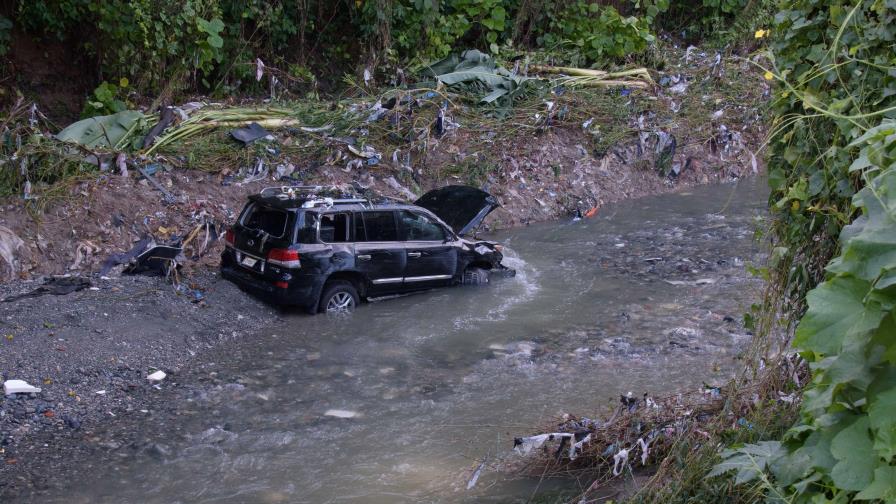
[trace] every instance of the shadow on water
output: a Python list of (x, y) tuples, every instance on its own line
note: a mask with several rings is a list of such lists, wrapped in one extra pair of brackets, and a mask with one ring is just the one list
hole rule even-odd
[[(764, 180), (750, 180), (677, 194), (652, 197), (604, 207), (598, 217), (579, 222), (553, 222), (502, 232), (492, 238), (508, 244), (508, 261), (520, 271), (516, 278), (498, 280), (485, 287), (446, 289), (371, 303), (348, 317), (287, 315), (286, 320), (260, 331), (256, 338), (229, 344), (202, 359), (191, 373), (198, 384), (185, 399), (177, 422), (188, 435), (150, 453), (144, 451), (120, 460), (115, 477), (76, 486), (65, 501), (233, 503), (244, 502), (491, 502), (526, 501), (538, 482), (502, 479), (486, 473), (472, 491), (465, 488), (470, 471), (485, 457), (508, 452), (514, 438), (562, 412), (591, 414), (605, 410), (625, 392), (663, 394), (723, 380), (737, 369), (737, 356), (750, 337), (739, 321), (759, 285), (745, 274), (743, 265), (763, 257), (751, 238), (765, 199)], [(539, 490), (557, 488), (548, 481)]]

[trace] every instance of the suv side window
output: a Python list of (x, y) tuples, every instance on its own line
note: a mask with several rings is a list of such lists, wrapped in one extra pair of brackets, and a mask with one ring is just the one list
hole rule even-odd
[(444, 228), (424, 215), (406, 210), (400, 211), (400, 218), (406, 241), (444, 241), (446, 237)]
[(390, 241), (398, 241), (398, 232), (394, 212), (390, 210), (388, 211), (369, 211), (356, 214), (356, 218), (363, 216), (363, 222), (365, 234), (356, 238), (356, 241), (381, 242)]
[(350, 213), (332, 213), (321, 215), (320, 220), (320, 240), (325, 243), (343, 243), (351, 241)]
[(318, 213), (307, 211), (299, 214), (299, 222), (297, 236), (297, 243), (310, 244), (317, 243), (317, 231)]

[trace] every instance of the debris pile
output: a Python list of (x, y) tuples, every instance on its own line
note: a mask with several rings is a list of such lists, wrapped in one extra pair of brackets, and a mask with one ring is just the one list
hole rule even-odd
[(721, 387), (707, 385), (701, 390), (654, 398), (645, 393), (641, 398), (630, 393), (620, 397), (620, 403), (608, 419), (564, 415), (552, 425), (535, 435), (515, 438), (512, 453), (505, 456), (498, 470), (523, 477), (566, 477), (587, 478), (592, 481), (582, 497), (601, 488), (613, 479), (626, 474), (630, 475), (638, 468), (662, 463), (674, 444), (685, 438), (694, 439), (693, 447), (713, 441), (715, 433), (724, 429), (750, 429), (751, 425), (745, 418), (755, 407), (770, 400), (793, 406), (794, 402), (792, 391), (806, 382), (809, 371), (797, 354), (782, 355), (784, 364), (747, 385), (732, 382)]

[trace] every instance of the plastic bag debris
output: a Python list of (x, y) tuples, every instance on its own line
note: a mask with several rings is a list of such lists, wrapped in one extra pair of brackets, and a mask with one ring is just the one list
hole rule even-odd
[(567, 439), (575, 437), (573, 433), (547, 433), (538, 435), (520, 438), (515, 438), (514, 443), (514, 450), (518, 453), (524, 456), (529, 455), (533, 449), (539, 449), (546, 441), (557, 439)]
[(324, 416), (346, 419), (356, 418), (360, 416), (360, 413), (353, 411), (349, 410), (335, 409), (330, 409), (325, 412)]
[(7, 396), (19, 393), (39, 393), (43, 390), (39, 387), (35, 387), (23, 380), (13, 379), (15, 380), (6, 380), (4, 383), (4, 392)]
[(263, 62), (260, 58), (256, 58), (256, 81), (259, 81), (263, 78), (265, 66)]
[(254, 122), (243, 128), (238, 128), (231, 131), (231, 136), (235, 139), (247, 145), (260, 139), (265, 139), (271, 141), (275, 140), (274, 139), (273, 135), (266, 129), (256, 122)]
[(8, 265), (13, 276), (17, 271), (17, 267), (16, 254), (20, 248), (24, 246), (24, 241), (20, 238), (11, 230), (4, 226), (0, 225), (0, 256)]
[(165, 379), (167, 375), (164, 371), (158, 370), (146, 376), (147, 380), (148, 380), (152, 382), (159, 382)]
[(383, 180), (385, 183), (394, 190), (398, 191), (408, 199), (410, 200), (414, 200), (418, 197), (407, 188), (401, 185), (394, 177), (395, 176), (391, 176)]
[(485, 465), (484, 461), (480, 463), (473, 473), (467, 484), (466, 489), (469, 490), (473, 488), (477, 483), (481, 475), (483, 469)]
[(622, 471), (625, 467), (628, 461), (629, 449), (622, 449), (613, 456), (614, 461), (613, 472), (614, 476), (618, 476)]

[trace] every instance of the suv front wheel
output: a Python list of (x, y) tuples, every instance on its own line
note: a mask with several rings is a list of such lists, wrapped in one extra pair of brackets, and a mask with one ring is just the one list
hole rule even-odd
[(319, 311), (329, 313), (341, 313), (352, 312), (359, 304), (359, 297), (358, 292), (354, 285), (350, 282), (342, 280), (334, 280), (327, 283), (320, 300)]
[(469, 267), (464, 271), (463, 280), (463, 285), (483, 285), (489, 283), (489, 275), (488, 271), (481, 268), (473, 267)]

